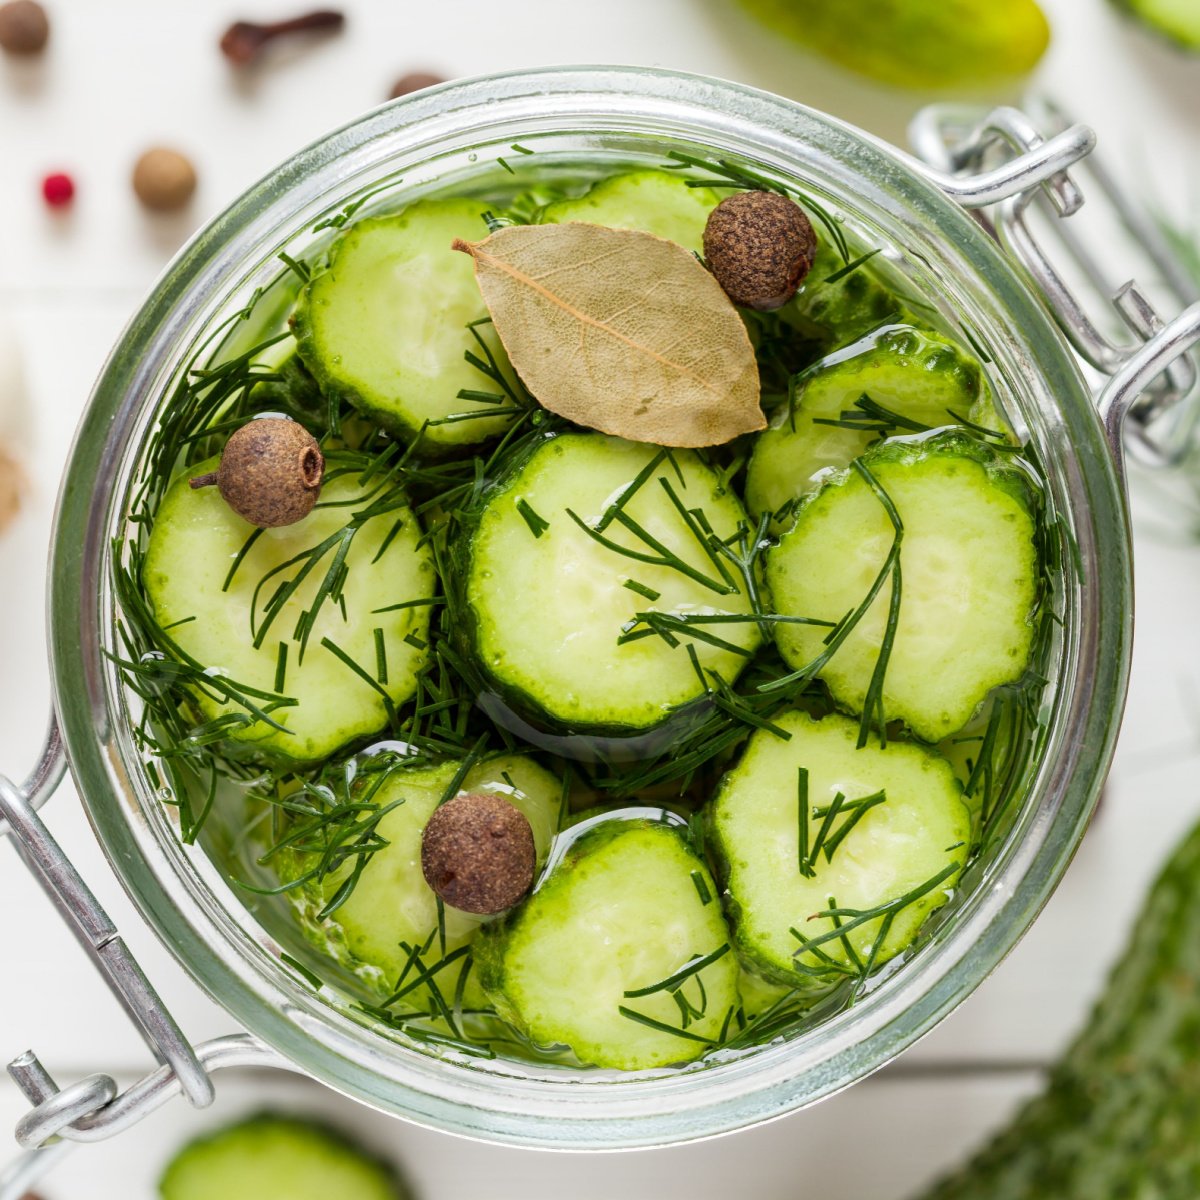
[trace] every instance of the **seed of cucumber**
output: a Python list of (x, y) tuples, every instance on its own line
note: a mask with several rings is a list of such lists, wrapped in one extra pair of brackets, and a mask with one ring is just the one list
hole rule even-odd
[[(992, 688), (1019, 679), (1029, 662), (1040, 574), (1029, 480), (976, 438), (948, 430), (925, 438), (891, 440), (859, 459), (895, 509), (903, 527), (899, 558), (901, 590), (895, 629), (879, 680), (878, 668), (885, 645), (896, 572), (889, 572), (873, 602), (819, 671), (839, 705), (860, 714), (874, 691), (887, 721), (902, 719), (917, 736), (935, 743), (964, 726)], [(800, 505), (794, 526), (768, 555), (766, 577), (778, 611), (837, 623), (862, 605), (885, 564), (896, 537), (890, 515), (866, 477), (853, 469), (835, 474)], [(828, 629), (817, 625), (779, 624), (775, 640), (787, 663), (799, 670), (829, 652)], [(869, 722), (878, 726), (877, 709)]]
[[(971, 822), (951, 767), (934, 751), (910, 742), (857, 748), (858, 723), (836, 714), (816, 721), (805, 713), (791, 712), (773, 720), (791, 736), (786, 740), (767, 730), (753, 734), (739, 763), (724, 777), (709, 812), (711, 842), (719, 858), (739, 948), (749, 962), (772, 979), (805, 989), (879, 966), (910, 946), (929, 913), (941, 905), (954, 887), (966, 856)], [(831, 909), (865, 913), (891, 904), (897, 907), (856, 925), (853, 914), (839, 918), (847, 933), (839, 938)], [(910, 904), (895, 903), (916, 892)], [(840, 794), (845, 809), (833, 808)]]
[(757, 438), (747, 472), (746, 501), (752, 513), (773, 512), (815, 487), (818, 473), (831, 467), (845, 467), (882, 436), (877, 428), (852, 428), (827, 422), (867, 421), (871, 424), (890, 424), (890, 417), (876, 417), (879, 407), (901, 419), (891, 427), (898, 434), (912, 433), (912, 425), (931, 427), (958, 424), (963, 417), (978, 423), (985, 388), (979, 366), (953, 343), (936, 334), (907, 326), (891, 326), (816, 364), (799, 381), (793, 409), (781, 407), (769, 428)]
[(159, 1182), (161, 1200), (332, 1200), (409, 1200), (410, 1194), (393, 1168), (349, 1140), (345, 1135), (317, 1120), (269, 1112), (255, 1115), (193, 1141), (172, 1159)]
[[(142, 580), (157, 620), (182, 651), (208, 669), (242, 685), (298, 701), (270, 712), (280, 731), (260, 721), (229, 729), (228, 737), (269, 754), (300, 762), (318, 761), (350, 741), (378, 731), (387, 723), (389, 705), (399, 706), (415, 692), (417, 674), (427, 659), (428, 604), (436, 585), (434, 566), (414, 515), (404, 506), (368, 519), (350, 537), (340, 598), (324, 599), (303, 647), (297, 624), (311, 606), (341, 544), (331, 544), (254, 645), (275, 590), (302, 570), (301, 555), (350, 527), (356, 499), (367, 495), (354, 472), (339, 471), (335, 454), (327, 463), (327, 480), (315, 511), (296, 524), (258, 532), (228, 507), (216, 488), (191, 489), (188, 479), (217, 469), (218, 458), (194, 466), (172, 484), (158, 509), (147, 550)], [(242, 710), (197, 689), (195, 703), (212, 720)], [(380, 612), (401, 601), (416, 601), (414, 606)]]
[[(567, 1045), (583, 1063), (634, 1070), (694, 1060), (715, 1044), (736, 1013), (738, 969), (711, 876), (675, 827), (643, 819), (610, 818), (580, 834), (548, 878), (508, 921), (489, 926), (479, 939), (477, 952), (483, 984), (500, 1012), (539, 1045)], [(699, 875), (710, 898), (706, 904), (694, 880)]]
[[(328, 267), (303, 288), (293, 319), (298, 353), (324, 392), (344, 399), (371, 419), (405, 439), (420, 436), (426, 450), (444, 450), (477, 444), (506, 430), (509, 422), (503, 411), (512, 405), (501, 386), (464, 358), (468, 352), (485, 357), (467, 325), (488, 317), (468, 256), (450, 249), (455, 238), (476, 241), (487, 235), (482, 202), (465, 199), (420, 201), (397, 214), (360, 220), (346, 229), (330, 247)], [(489, 323), (476, 327), (501, 369), (509, 371), (503, 353)], [(494, 403), (459, 398), (460, 390), (494, 396)]]
[(549, 204), (540, 212), (539, 223), (584, 222), (619, 228), (640, 230), (677, 243), (696, 253), (702, 253), (703, 232), (709, 214), (721, 197), (710, 188), (690, 188), (685, 178), (676, 173), (647, 169), (612, 176), (595, 184), (583, 196)]
[[(625, 732), (651, 729), (706, 692), (698, 668), (732, 682), (760, 641), (743, 580), (708, 546), (704, 523), (719, 539), (733, 539), (747, 519), (739, 501), (698, 456), (591, 433), (571, 433), (542, 441), (503, 483), (485, 495), (465, 545), (465, 589), (471, 653), (491, 684), (516, 709), (543, 723), (583, 731)], [(665, 637), (638, 623), (638, 613), (662, 614), (675, 622)], [(681, 618), (732, 617), (697, 625), (694, 637)]]

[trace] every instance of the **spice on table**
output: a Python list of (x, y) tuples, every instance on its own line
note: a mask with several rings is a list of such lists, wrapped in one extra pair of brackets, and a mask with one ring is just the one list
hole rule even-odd
[(20, 510), (25, 481), (24, 474), (18, 462), (0, 441), (0, 535), (14, 522)]
[(388, 99), (395, 99), (446, 82), (445, 78), (432, 73), (422, 72), (411, 72), (398, 78), (389, 93)]
[(63, 172), (57, 172), (46, 175), (43, 179), (41, 186), (42, 194), (46, 204), (52, 208), (63, 208), (71, 204), (75, 194), (75, 185), (71, 176)]
[(41, 53), (49, 39), (50, 27), (48, 17), (44, 8), (34, 0), (12, 0), (0, 6), (0, 49), (13, 56), (31, 56)]
[(236, 66), (247, 66), (256, 61), (267, 46), (278, 38), (301, 33), (326, 32), (338, 32), (345, 24), (345, 15), (339, 10), (317, 10), (296, 17), (271, 23), (258, 23), (238, 20), (226, 30), (219, 42), (220, 51)]
[(301, 520), (311, 512), (319, 495), (324, 471), (324, 459), (317, 440), (299, 423), (286, 418), (266, 417), (252, 420), (233, 433), (227, 442), (217, 471), (192, 479), (190, 483), (193, 489), (216, 485), (227, 504), (248, 522), (262, 528), (287, 526)]
[(196, 172), (190, 160), (178, 151), (165, 147), (154, 147), (144, 152), (138, 159), (132, 172), (132, 184), (134, 192), (145, 207), (154, 211), (172, 211), (185, 207), (194, 193), (197, 182)]
[(429, 886), (445, 903), (460, 910), (482, 915), (496, 914), (515, 905), (533, 886), (537, 852), (530, 823), (522, 812), (503, 798), (487, 792), (457, 796), (434, 811), (423, 832), (421, 855), (422, 872)]
[(811, 267), (817, 248), (816, 235), (803, 209), (788, 197), (773, 192), (751, 191), (732, 194), (720, 203), (709, 215), (703, 237), (704, 255), (714, 276), (735, 304), (759, 310), (773, 310), (791, 299)]

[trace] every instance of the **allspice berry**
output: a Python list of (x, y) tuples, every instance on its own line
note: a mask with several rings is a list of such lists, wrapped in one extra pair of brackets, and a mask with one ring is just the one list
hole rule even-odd
[(422, 873), (432, 890), (448, 905), (467, 912), (490, 916), (512, 907), (528, 893), (534, 881), (536, 853), (530, 821), (515, 806), (491, 792), (459, 795), (435, 810), (423, 833), (421, 856)]
[(778, 308), (792, 298), (812, 265), (817, 246), (816, 236), (805, 212), (793, 200), (774, 192), (750, 191), (730, 195), (709, 214), (703, 238), (705, 258), (716, 279), (735, 304), (763, 311)]
[(324, 459), (317, 441), (301, 424), (286, 418), (264, 417), (250, 421), (232, 434), (226, 445), (217, 472), (191, 479), (191, 487), (197, 489), (215, 484), (228, 505), (248, 522), (261, 528), (286, 526), (301, 520), (311, 512), (319, 496), (324, 469)]
[(389, 99), (395, 99), (446, 82), (445, 78), (428, 72), (412, 72), (402, 76), (396, 80), (389, 94)]
[(38, 54), (44, 49), (49, 39), (50, 27), (45, 9), (33, 0), (12, 0), (0, 6), (0, 49), (14, 56), (30, 56)]
[(153, 211), (173, 211), (184, 207), (194, 194), (197, 183), (195, 168), (187, 157), (175, 150), (164, 147), (155, 147), (146, 151), (138, 158), (132, 173), (133, 190), (143, 205)]

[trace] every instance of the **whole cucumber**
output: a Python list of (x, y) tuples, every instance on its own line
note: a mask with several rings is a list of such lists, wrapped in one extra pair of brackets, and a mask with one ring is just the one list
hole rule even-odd
[(1085, 1028), (1052, 1072), (1045, 1091), (1020, 1109), (1014, 1120), (965, 1166), (933, 1187), (920, 1200), (1113, 1200), (1126, 1197), (1148, 1200), (1190, 1200), (1200, 1192), (1200, 825), (1173, 854), (1145, 902), (1131, 938)]
[(1155, 32), (1185, 49), (1200, 53), (1200, 4), (1195, 0), (1113, 0), (1117, 7), (1128, 13)]
[(1035, 0), (857, 0), (739, 0), (743, 8), (775, 32), (805, 44), (843, 66), (886, 83), (913, 88), (939, 88), (990, 83), (1023, 75), (1037, 63), (1049, 43), (1049, 25)]

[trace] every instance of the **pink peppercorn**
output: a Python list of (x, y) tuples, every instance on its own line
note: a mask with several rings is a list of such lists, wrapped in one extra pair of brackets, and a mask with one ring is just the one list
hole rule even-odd
[(47, 205), (53, 208), (61, 208), (70, 204), (75, 194), (75, 187), (72, 177), (65, 173), (53, 173), (46, 176), (42, 182), (42, 194)]

